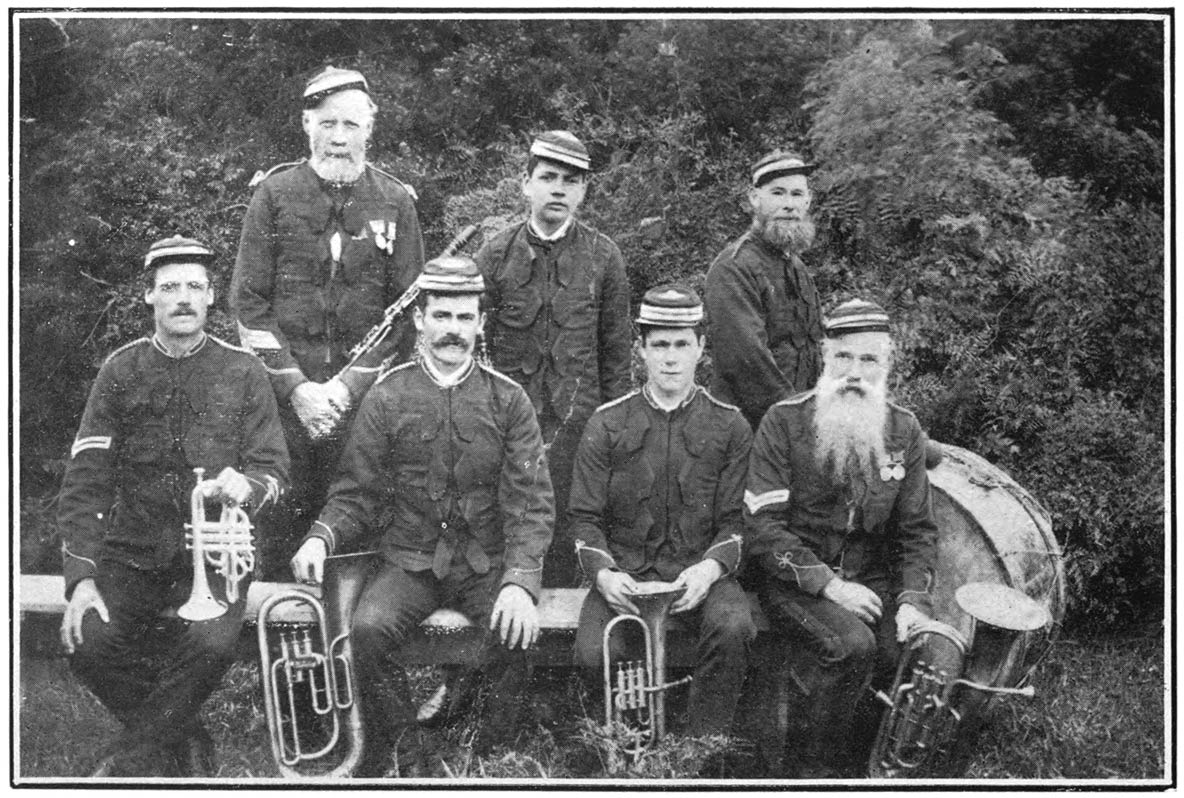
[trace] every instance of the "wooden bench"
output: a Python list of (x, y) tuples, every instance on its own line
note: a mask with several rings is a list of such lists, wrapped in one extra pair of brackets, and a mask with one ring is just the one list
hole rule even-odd
[[(480, 641), (479, 631), (464, 615), (454, 610), (440, 608), (421, 624), (421, 634), (414, 636), (400, 654), (405, 664), (424, 665), (460, 662), (473, 654)], [(538, 664), (550, 666), (571, 665), (572, 647), (582, 604), (588, 588), (547, 588), (542, 591), (539, 603), (541, 633), (535, 660)], [(55, 629), (66, 606), (63, 577), (54, 575), (20, 575), (18, 597), (23, 629), (30, 631), (51, 625)], [(255, 621), (259, 606), (269, 597), (283, 591), (298, 590), (320, 597), (320, 588), (278, 582), (252, 582), (248, 589), (245, 631), (240, 647), (243, 657), (255, 656)], [(689, 666), (694, 658), (694, 637), (682, 633), (675, 620), (668, 639), (668, 661), (672, 667)], [(278, 624), (312, 624), (313, 617), (307, 606), (291, 602), (280, 602), (271, 617)], [(769, 627), (755, 595), (748, 594), (759, 631)]]

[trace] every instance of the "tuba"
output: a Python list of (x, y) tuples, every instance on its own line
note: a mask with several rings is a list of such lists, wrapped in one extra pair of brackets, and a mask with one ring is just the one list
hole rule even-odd
[[(665, 734), (665, 692), (670, 688), (692, 681), (691, 675), (673, 682), (666, 682), (666, 628), (670, 606), (685, 590), (663, 582), (638, 583), (639, 593), (631, 597), (640, 610), (640, 615), (624, 614), (612, 618), (604, 629), (602, 641), (605, 711), (606, 725), (627, 724), (638, 732), (626, 748), (636, 761), (642, 752), (654, 746)], [(645, 661), (618, 661), (614, 675), (610, 659), (610, 642), (613, 629), (620, 623), (640, 625), (645, 643)]]
[[(364, 741), (361, 714), (357, 697), (349, 633), (353, 612), (374, 563), (373, 552), (326, 557), (322, 600), (309, 591), (290, 589), (273, 594), (261, 603), (257, 617), (257, 633), (264, 698), (264, 711), (272, 754), (283, 777), (306, 777), (333, 778), (348, 777), (361, 761)], [(314, 713), (324, 723), (323, 743), (316, 736), (320, 730), (301, 728), (299, 694), (307, 695)], [(336, 765), (324, 772), (307, 772), (300, 767), (329, 757), (345, 738), (349, 745)], [(281, 613), (286, 619), (295, 616), (305, 619), (294, 623), (275, 620)], [(278, 653), (273, 657), (273, 632)]]
[(1032, 697), (1035, 689), (1030, 686), (1019, 688), (1003, 684), (1023, 655), (1028, 633), (1045, 627), (1051, 619), (1048, 610), (1022, 592), (1000, 584), (980, 582), (963, 585), (955, 593), (955, 601), (970, 619), (970, 635), (965, 635), (942, 621), (927, 621), (912, 631), (900, 658), (894, 683), (888, 694), (877, 690), (874, 695), (886, 705), (869, 759), (868, 772), (875, 779), (918, 774), (937, 769), (950, 747), (960, 724), (980, 709), (995, 695), (1003, 694)]
[[(194, 468), (197, 483), (191, 493), (191, 523), (186, 525), (186, 547), (192, 551), (194, 575), (189, 599), (176, 611), (178, 616), (189, 621), (203, 621), (219, 617), (227, 611), (227, 603), (237, 603), (239, 596), (239, 586), (248, 573), (254, 569), (254, 548), (251, 532), (253, 527), (245, 511), (237, 505), (223, 504), (220, 521), (206, 521), (205, 512), (206, 489), (210, 482), (203, 480), (204, 468)], [(226, 603), (212, 595), (206, 571), (207, 563), (225, 580)]]

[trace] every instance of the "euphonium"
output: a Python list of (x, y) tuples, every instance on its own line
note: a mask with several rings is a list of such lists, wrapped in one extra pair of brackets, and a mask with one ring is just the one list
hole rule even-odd
[(178, 616), (188, 621), (202, 621), (218, 617), (226, 612), (227, 604), (212, 595), (206, 572), (206, 564), (212, 565), (225, 582), (225, 596), (230, 604), (238, 601), (240, 583), (254, 567), (254, 549), (251, 531), (253, 527), (246, 513), (237, 505), (223, 504), (219, 522), (207, 521), (205, 517), (205, 501), (208, 482), (203, 480), (204, 468), (194, 468), (197, 482), (191, 494), (191, 523), (186, 525), (186, 545), (192, 552), (194, 574), (191, 593), (187, 601), (177, 611)]
[[(672, 588), (669, 583), (649, 582), (637, 584), (640, 592), (630, 597), (640, 610), (640, 615), (624, 614), (612, 618), (605, 628), (602, 640), (605, 710), (606, 724), (625, 723), (628, 719), (639, 734), (628, 749), (635, 759), (665, 736), (665, 690), (692, 680), (691, 676), (672, 682), (666, 683), (666, 625), (671, 604), (684, 592), (686, 588)], [(645, 643), (645, 661), (618, 661), (615, 675), (611, 671), (610, 641), (613, 628), (620, 623), (640, 624)]]
[[(322, 601), (309, 591), (287, 590), (271, 595), (261, 604), (257, 617), (257, 633), (264, 693), (264, 710), (272, 753), (281, 774), (287, 777), (348, 777), (361, 761), (364, 742), (361, 714), (355, 683), (349, 631), (353, 612), (374, 562), (373, 552), (326, 557)], [(309, 740), (318, 731), (300, 728), (298, 691), (306, 691), (314, 713), (325, 721), (327, 739), (319, 745)], [(271, 618), (277, 607), (285, 603), (294, 604), (311, 616), (315, 629), (302, 624), (279, 624)], [(302, 773), (300, 765), (328, 757), (345, 738), (349, 746), (337, 764), (325, 773)], [(270, 633), (277, 633), (278, 653), (273, 660)]]
[(1036, 631), (1051, 620), (1045, 608), (1018, 590), (997, 584), (973, 583), (958, 588), (954, 599), (971, 620), (971, 633), (967, 637), (948, 624), (929, 620), (912, 630), (901, 656), (894, 683), (889, 693), (876, 692), (876, 696), (887, 705), (869, 759), (869, 774), (875, 778), (890, 777), (940, 766), (937, 757), (946, 754), (960, 724), (994, 695), (1005, 694), (1033, 697), (1033, 687), (1018, 688), (1000, 684), (1021, 656), (1027, 632)]

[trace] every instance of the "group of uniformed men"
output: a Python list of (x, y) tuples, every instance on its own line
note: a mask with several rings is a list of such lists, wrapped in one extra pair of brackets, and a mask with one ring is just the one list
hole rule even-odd
[[(776, 631), (802, 641), (815, 656), (801, 739), (789, 742), (798, 777), (836, 775), (831, 758), (851, 733), (852, 713), (879, 656), (891, 664), (895, 645), (929, 610), (936, 533), (924, 464), (924, 438), (916, 419), (884, 396), (892, 349), (888, 316), (874, 303), (850, 300), (824, 320), (812, 278), (798, 255), (813, 243), (807, 163), (795, 154), (775, 151), (754, 165), (749, 193), (753, 227), (719, 254), (706, 276), (706, 303), (681, 283), (647, 290), (632, 335), (628, 280), (621, 252), (609, 238), (574, 218), (588, 185), (590, 155), (575, 135), (553, 130), (534, 139), (522, 182), (529, 218), (489, 238), (474, 258), (442, 257), (425, 263), (412, 190), (365, 159), (376, 110), (362, 74), (329, 67), (307, 83), (302, 120), (311, 156), (261, 175), (246, 215), (230, 292), (241, 348), (204, 332), (215, 252), (198, 241), (176, 237), (153, 243), (145, 258), (145, 301), (155, 309), (155, 332), (112, 353), (94, 383), (66, 471), (60, 504), (67, 606), (61, 632), (74, 671), (124, 725), (90, 775), (211, 775), (214, 746), (197, 713), (233, 659), (247, 588), (219, 619), (158, 626), (160, 612), (185, 600), (194, 578), (183, 535), (197, 466), (214, 476), (201, 488), (210, 500), (244, 507), (257, 522), (263, 576), (321, 582), (327, 555), (378, 547), (382, 563), (363, 589), (351, 630), (367, 742), (357, 776), (422, 774), (416, 715), (396, 653), (402, 640), (440, 605), (456, 606), (486, 631), (480, 662), (503, 714), (491, 727), (514, 724), (512, 708), (527, 688), (525, 657), (539, 635), (538, 600), (542, 587), (577, 585), (576, 562), (591, 588), (581, 612), (574, 658), (592, 670), (600, 669), (602, 629), (615, 614), (634, 611), (639, 582), (665, 581), (685, 590), (670, 610), (699, 635), (684, 732), (691, 735), (729, 732), (757, 632), (739, 576), (744, 569)], [(408, 317), (377, 347), (351, 358), (350, 350), (414, 282), (420, 292)], [(709, 332), (715, 352), (712, 393), (694, 380)], [(645, 367), (644, 384), (632, 390), (631, 359), (635, 346)], [(493, 365), (479, 356), (482, 335)]]

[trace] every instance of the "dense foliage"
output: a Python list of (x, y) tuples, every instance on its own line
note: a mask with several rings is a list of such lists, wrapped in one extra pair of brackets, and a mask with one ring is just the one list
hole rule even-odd
[[(20, 448), (23, 568), (51, 567), (54, 557), (44, 519), (91, 381), (106, 352), (149, 329), (137, 269), (147, 242), (176, 232), (201, 236), (222, 253), (216, 286), (224, 296), (253, 172), (305, 154), (297, 100), (304, 79), (325, 62), (360, 68), (370, 77), (380, 109), (371, 157), (417, 187), (429, 251), (437, 250), (460, 224), (473, 221), (495, 230), (523, 212), (517, 180), (530, 134), (553, 126), (569, 126), (589, 143), (597, 171), (584, 216), (619, 242), (636, 296), (659, 280), (683, 276), (698, 284), (715, 253), (748, 223), (743, 200), (747, 163), (773, 145), (798, 147), (823, 164), (814, 177), (822, 242), (809, 256), (828, 306), (858, 293), (885, 303), (903, 331), (894, 389), (937, 438), (975, 450), (1010, 471), (1048, 507), (1070, 563), (1074, 620), (1107, 625), (1162, 617), (1164, 505), (1163, 27), (1148, 20), (754, 20), (684, 19), (453, 20), (106, 19), (22, 20), (20, 86)], [(213, 327), (233, 339), (223, 301)]]

